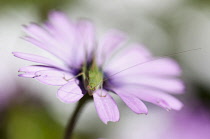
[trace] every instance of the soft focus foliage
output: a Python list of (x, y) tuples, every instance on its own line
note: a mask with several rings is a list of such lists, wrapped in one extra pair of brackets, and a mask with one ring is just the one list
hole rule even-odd
[(46, 19), (48, 12), (53, 9), (60, 9), (63, 5), (67, 4), (69, 5), (75, 0), (0, 0), (0, 6), (1, 4), (0, 9), (1, 7), (0, 11), (3, 10), (7, 9), (7, 8), (11, 9), (9, 8), (24, 8), (24, 6), (29, 7), (35, 7), (37, 9), (41, 19)]

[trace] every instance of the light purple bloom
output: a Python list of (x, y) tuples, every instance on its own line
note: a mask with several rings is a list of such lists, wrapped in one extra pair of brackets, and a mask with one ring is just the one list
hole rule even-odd
[(183, 93), (184, 86), (181, 80), (177, 78), (181, 73), (181, 71), (177, 63), (171, 59), (167, 58), (153, 61), (125, 70), (127, 68), (133, 66), (138, 63), (142, 63), (154, 59), (148, 50), (141, 45), (137, 44), (133, 44), (123, 48), (123, 45), (126, 41), (126, 36), (122, 33), (118, 31), (109, 31), (100, 41), (96, 41), (96, 35), (94, 25), (89, 21), (83, 20), (75, 21), (69, 20), (62, 12), (52, 12), (49, 16), (49, 21), (41, 26), (35, 24), (31, 24), (25, 27), (25, 31), (28, 35), (24, 39), (47, 51), (62, 61), (62, 64), (58, 63), (46, 57), (25, 53), (16, 52), (12, 53), (17, 57), (40, 64), (21, 68), (19, 71), (25, 73), (18, 75), (21, 77), (35, 78), (39, 81), (45, 84), (57, 86), (61, 86), (57, 93), (57, 96), (62, 102), (69, 103), (77, 102), (86, 94), (88, 86), (85, 85), (83, 78), (80, 76), (73, 78), (82, 72), (85, 62), (87, 68), (90, 68), (94, 60), (103, 75), (103, 85), (94, 90), (90, 96), (93, 96), (96, 109), (101, 120), (105, 123), (109, 121), (115, 122), (119, 120), (119, 111), (115, 102), (110, 93), (116, 94), (124, 101), (127, 106), (137, 114), (148, 113), (147, 107), (145, 105), (142, 100), (155, 104), (168, 110), (172, 109), (176, 110), (180, 110), (182, 106), (182, 103), (171, 95), (169, 94), (178, 94)]
[(200, 106), (193, 109), (192, 108), (193, 105), (189, 105), (191, 106), (186, 109), (182, 110), (180, 114), (175, 114), (171, 116), (171, 122), (168, 127), (167, 129), (161, 138), (162, 139), (204, 139), (209, 139), (210, 137), (210, 114), (208, 109), (204, 109), (206, 108)]

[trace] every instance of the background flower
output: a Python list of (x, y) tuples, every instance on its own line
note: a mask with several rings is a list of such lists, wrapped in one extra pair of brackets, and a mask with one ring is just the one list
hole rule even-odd
[(209, 132), (210, 128), (209, 112), (205, 110), (202, 110), (202, 106), (200, 109), (199, 107), (197, 112), (189, 110), (182, 111), (182, 112), (179, 116), (178, 114), (174, 114), (175, 116), (172, 120), (170, 127), (169, 125), (169, 130), (164, 133), (164, 138), (177, 139), (177, 138), (182, 139), (186, 139), (190, 138), (192, 139), (196, 139), (200, 138), (207, 139), (209, 138), (210, 134)]

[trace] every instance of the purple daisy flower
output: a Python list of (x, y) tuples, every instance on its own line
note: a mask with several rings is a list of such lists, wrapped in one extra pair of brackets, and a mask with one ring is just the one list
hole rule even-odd
[[(90, 21), (82, 20), (76, 21), (69, 20), (62, 12), (52, 12), (49, 16), (49, 20), (44, 25), (40, 26), (35, 24), (31, 24), (25, 27), (25, 31), (28, 35), (24, 39), (45, 50), (60, 59), (61, 63), (57, 63), (49, 58), (26, 53), (15, 52), (13, 53), (16, 57), (41, 64), (21, 68), (19, 71), (25, 73), (18, 75), (21, 77), (35, 78), (39, 81), (45, 84), (57, 86), (61, 86), (57, 93), (57, 96), (62, 102), (69, 103), (77, 102), (85, 95), (93, 96), (94, 101), (97, 112), (101, 120), (105, 123), (109, 121), (115, 122), (119, 120), (119, 111), (115, 101), (110, 94), (111, 93), (118, 95), (132, 111), (138, 114), (148, 113), (147, 107), (145, 105), (142, 100), (155, 104), (168, 110), (172, 109), (176, 110), (180, 110), (182, 106), (182, 103), (171, 95), (169, 94), (179, 94), (183, 92), (184, 88), (182, 81), (176, 77), (180, 76), (181, 71), (177, 63), (171, 59), (167, 58), (155, 60), (148, 50), (141, 45), (137, 44), (133, 44), (123, 48), (123, 45), (126, 41), (126, 36), (122, 33), (118, 31), (110, 31), (97, 43), (94, 25)], [(136, 63), (142, 63), (142, 66)]]
[(201, 106), (197, 107), (192, 107), (192, 105), (189, 106), (183, 110), (181, 114), (177, 114), (171, 115), (171, 122), (169, 122), (169, 125), (166, 131), (164, 132), (162, 137), (159, 138), (163, 139), (169, 139), (167, 138), (174, 139), (209, 139), (210, 135), (210, 116), (209, 109), (207, 110), (203, 107)]

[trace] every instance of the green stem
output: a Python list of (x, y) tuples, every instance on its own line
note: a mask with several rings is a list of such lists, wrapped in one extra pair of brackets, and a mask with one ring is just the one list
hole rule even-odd
[(72, 139), (72, 137), (73, 131), (78, 120), (78, 119), (83, 107), (84, 107), (84, 103), (85, 105), (87, 101), (88, 103), (88, 99), (89, 101), (91, 97), (90, 96), (86, 94), (78, 103), (74, 111), (72, 116), (69, 121), (66, 128), (64, 136), (64, 139)]

